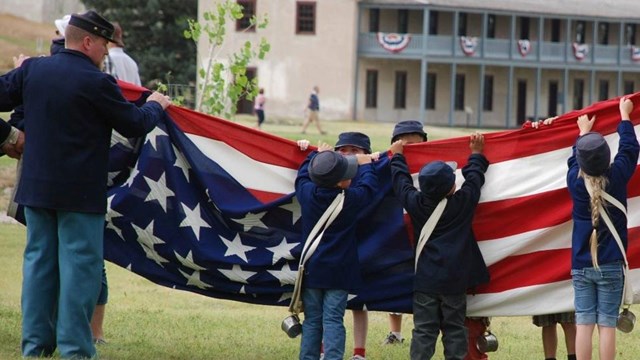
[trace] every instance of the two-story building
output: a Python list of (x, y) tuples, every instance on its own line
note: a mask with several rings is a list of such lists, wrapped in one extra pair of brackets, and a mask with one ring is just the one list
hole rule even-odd
[[(495, 127), (517, 127), (526, 119), (550, 116), (585, 107), (595, 102), (635, 91), (640, 84), (640, 45), (636, 46), (637, 28), (640, 23), (640, 3), (624, 0), (614, 2), (598, 0), (555, 1), (505, 0), (321, 0), (237, 0), (245, 9), (245, 16), (268, 14), (270, 22), (266, 29), (242, 32), (248, 24), (245, 18), (229, 25), (227, 42), (240, 44), (245, 40), (257, 41), (264, 36), (273, 48), (266, 59), (255, 63), (251, 70), (265, 90), (268, 100), (266, 113), (275, 117), (301, 118), (311, 88), (316, 84), (320, 89), (322, 119), (355, 119), (369, 121), (396, 121), (406, 119), (417, 119), (432, 125)], [(216, 2), (200, 1), (199, 15), (212, 9)], [(199, 48), (199, 63), (206, 61), (205, 43), (201, 40)], [(240, 110), (251, 111), (247, 103)]]

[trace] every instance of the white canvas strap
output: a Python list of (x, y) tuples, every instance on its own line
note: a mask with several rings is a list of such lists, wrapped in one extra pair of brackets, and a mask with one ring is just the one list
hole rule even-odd
[[(625, 250), (620, 236), (608, 214), (601, 204), (598, 210), (601, 216), (615, 240), (623, 257), (624, 261), (623, 274), (624, 272), (624, 284), (622, 298), (622, 304), (629, 305), (633, 303), (633, 293), (628, 278), (629, 266)], [(603, 191), (602, 194), (603, 199), (610, 203), (620, 210), (626, 217), (627, 215), (626, 210), (623, 204), (611, 195)], [(590, 196), (592, 196), (593, 190), (587, 181), (585, 182), (585, 186)]]
[(293, 314), (299, 314), (303, 310), (301, 298), (302, 282), (304, 271), (304, 266), (308, 260), (316, 250), (325, 231), (331, 224), (342, 210), (345, 196), (344, 191), (341, 191), (325, 211), (318, 221), (314, 226), (305, 242), (301, 255), (297, 274), (291, 301), (289, 307), (289, 311)]
[(421, 253), (430, 236), (434, 229), (442, 214), (447, 203), (447, 199), (445, 198), (440, 201), (427, 221), (424, 225), (421, 231), (420, 236), (418, 240), (415, 257), (415, 267), (414, 271), (417, 270), (418, 261)]

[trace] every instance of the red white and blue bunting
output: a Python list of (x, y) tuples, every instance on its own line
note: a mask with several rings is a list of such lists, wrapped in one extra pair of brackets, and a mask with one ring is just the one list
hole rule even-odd
[(584, 44), (576, 43), (574, 41), (573, 46), (574, 55), (577, 60), (582, 60), (588, 55), (589, 51), (589, 46), (588, 44)]
[(640, 61), (640, 47), (637, 47), (632, 45), (631, 47), (630, 45), (630, 52), (632, 61)]
[(522, 57), (526, 57), (526, 55), (530, 52), (532, 48), (530, 40), (526, 39), (522, 39), (518, 40), (518, 49)]
[(377, 32), (377, 41), (384, 49), (393, 53), (398, 53), (405, 49), (408, 45), (411, 39), (411, 34), (387, 33)]
[(468, 56), (472, 56), (475, 54), (476, 48), (478, 44), (478, 39), (477, 37), (473, 37), (461, 36), (460, 38), (460, 42), (461, 48), (464, 54)]

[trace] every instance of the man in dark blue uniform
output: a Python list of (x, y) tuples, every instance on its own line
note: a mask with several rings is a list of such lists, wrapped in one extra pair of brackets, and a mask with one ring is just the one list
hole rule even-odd
[(142, 136), (155, 127), (171, 101), (159, 92), (151, 94), (144, 105), (139, 108), (125, 100), (113, 77), (100, 71), (100, 66), (107, 52), (107, 42), (112, 41), (113, 25), (98, 14), (91, 11), (72, 15), (66, 30), (66, 49), (53, 56), (28, 59), (18, 68), (0, 77), (0, 111), (7, 111), (24, 104), (24, 128), (28, 143), (22, 156), (23, 168), (15, 200), (24, 206), (27, 223), (27, 242), (24, 255), (22, 301), (22, 356), (51, 356), (57, 346), (62, 358), (90, 358), (96, 355), (89, 323), (98, 297), (103, 261), (103, 230), (106, 210), (107, 164), (112, 128), (128, 137)]

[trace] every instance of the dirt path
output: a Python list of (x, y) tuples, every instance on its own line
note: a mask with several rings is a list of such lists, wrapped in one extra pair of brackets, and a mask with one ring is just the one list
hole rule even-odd
[(49, 24), (38, 23), (23, 19), (15, 16), (2, 13), (0, 16), (0, 74), (4, 73), (14, 67), (12, 57), (21, 53), (31, 56), (44, 55), (48, 54), (51, 39), (55, 36), (55, 27), (53, 23)]

